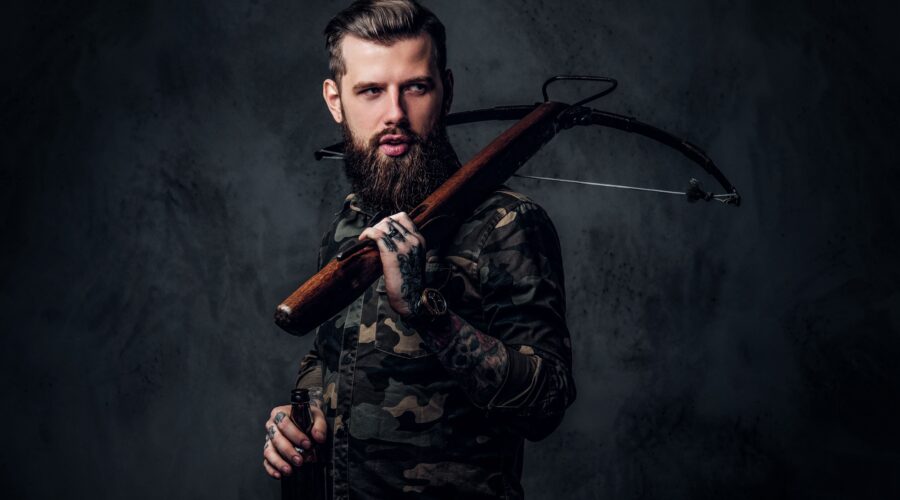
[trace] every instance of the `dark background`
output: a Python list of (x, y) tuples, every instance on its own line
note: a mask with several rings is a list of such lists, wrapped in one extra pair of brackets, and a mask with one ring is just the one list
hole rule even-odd
[[(544, 205), (558, 226), (564, 251), (579, 395), (560, 429), (545, 441), (528, 445), (524, 483), (530, 498), (897, 498), (900, 494), (900, 377), (897, 148), (900, 76), (896, 2), (721, 1), (531, 2), (425, 2), (446, 22), (456, 83), (455, 110), (538, 101), (542, 79), (561, 72), (616, 76), (622, 87), (596, 106), (639, 117), (700, 144), (745, 196), (742, 208), (687, 204), (680, 198), (519, 180), (509, 183)], [(278, 485), (261, 470), (263, 424), (273, 403), (284, 402), (310, 338), (294, 339), (273, 326), (273, 307), (314, 270), (316, 244), (347, 188), (338, 162), (314, 163), (311, 152), (340, 138), (319, 96), (327, 64), (320, 30), (344, 2), (162, 1), (25, 2), (4, 8), (0, 204), (0, 311), (3, 329), (2, 489), (6, 498), (276, 498)], [(677, 153), (645, 139), (610, 130), (584, 129), (562, 134), (522, 169), (526, 173), (680, 189), (695, 175), (711, 189), (715, 182)], [(502, 130), (503, 124), (456, 128), (451, 136), (465, 158)], [(556, 95), (569, 102), (589, 89), (573, 87)]]

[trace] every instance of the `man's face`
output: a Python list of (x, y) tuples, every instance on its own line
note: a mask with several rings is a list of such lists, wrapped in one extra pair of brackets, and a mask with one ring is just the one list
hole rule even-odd
[[(359, 144), (363, 144), (382, 131), (394, 127), (407, 128), (421, 137), (427, 136), (441, 118), (444, 110), (444, 81), (432, 56), (432, 44), (430, 35), (423, 34), (416, 37), (399, 40), (389, 45), (383, 45), (348, 35), (340, 42), (346, 73), (341, 78), (339, 92), (332, 79), (325, 82), (325, 100), (336, 122), (345, 124)], [(392, 136), (385, 139), (381, 153), (387, 156), (401, 156), (407, 152), (403, 138)]]
[(334, 118), (342, 127), (346, 141), (345, 154), (347, 173), (355, 189), (373, 208), (409, 210), (448, 177), (455, 167), (456, 160), (446, 136), (443, 119), (452, 90), (452, 76), (449, 71), (442, 77), (432, 56), (432, 42), (430, 36), (424, 34), (417, 37), (399, 40), (389, 45), (383, 45), (347, 35), (342, 41), (341, 46), (346, 72), (338, 83), (328, 79), (324, 82), (323, 95)]

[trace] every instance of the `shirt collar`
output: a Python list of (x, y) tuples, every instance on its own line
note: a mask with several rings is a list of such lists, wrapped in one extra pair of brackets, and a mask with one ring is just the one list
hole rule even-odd
[(346, 196), (342, 206), (341, 212), (344, 212), (348, 210), (351, 210), (362, 214), (371, 216), (372, 214), (361, 206), (359, 198), (356, 193), (351, 193)]

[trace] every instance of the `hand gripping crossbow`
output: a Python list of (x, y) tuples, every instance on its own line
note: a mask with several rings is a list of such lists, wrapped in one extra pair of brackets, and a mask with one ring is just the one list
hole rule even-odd
[[(479, 152), (409, 214), (431, 247), (437, 246), (484, 199), (511, 176), (685, 196), (688, 202), (715, 200), (727, 205), (740, 206), (741, 198), (736, 189), (715, 164), (700, 148), (663, 130), (629, 117), (584, 106), (616, 90), (617, 81), (604, 76), (561, 76), (550, 77), (542, 86), (544, 102), (531, 105), (504, 106), (449, 114), (445, 120), (448, 126), (495, 120), (517, 120), (517, 122)], [(605, 126), (642, 135), (679, 151), (710, 174), (724, 189), (723, 193), (706, 192), (694, 177), (685, 191), (678, 191), (514, 174), (518, 168), (561, 130), (587, 125)], [(343, 249), (316, 274), (302, 285), (276, 308), (275, 321), (281, 328), (295, 335), (304, 335), (351, 303), (382, 274), (377, 246), (371, 241), (363, 240)], [(608, 86), (601, 91), (571, 105), (550, 101), (547, 87), (559, 80), (582, 80), (604, 82)], [(338, 143), (315, 152), (315, 159), (343, 159), (343, 143)]]

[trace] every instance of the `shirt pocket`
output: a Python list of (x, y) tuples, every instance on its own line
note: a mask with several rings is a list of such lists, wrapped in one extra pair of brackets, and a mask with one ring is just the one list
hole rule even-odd
[[(379, 295), (378, 319), (376, 325), (375, 348), (383, 353), (409, 359), (421, 358), (432, 354), (426, 347), (420, 335), (415, 329), (408, 327), (391, 307), (388, 300), (383, 277), (376, 283), (376, 291)], [(449, 265), (441, 262), (427, 262), (426, 266), (425, 287), (441, 289), (449, 280), (451, 269)]]
[(431, 354), (426, 348), (422, 339), (416, 330), (407, 327), (390, 307), (385, 296), (382, 302), (383, 306), (379, 308), (375, 339), (375, 349), (389, 355), (410, 359), (421, 358)]

